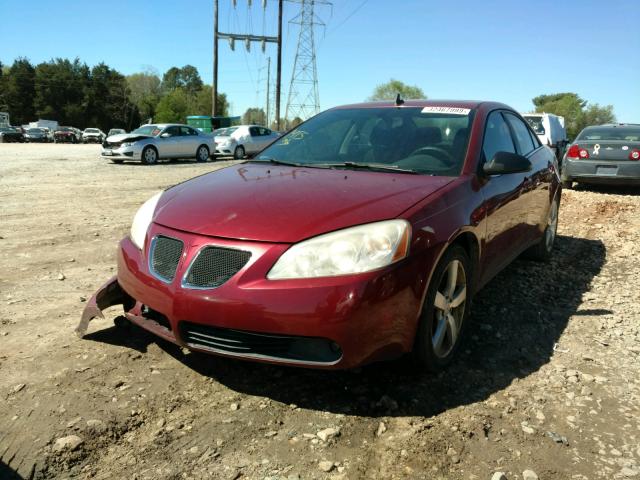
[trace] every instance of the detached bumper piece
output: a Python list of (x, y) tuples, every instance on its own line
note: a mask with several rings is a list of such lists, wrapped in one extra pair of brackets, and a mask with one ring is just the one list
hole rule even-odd
[(128, 295), (120, 286), (117, 281), (117, 277), (115, 275), (95, 293), (87, 303), (82, 315), (80, 323), (75, 329), (75, 333), (81, 338), (85, 335), (90, 321), (95, 318), (105, 318), (101, 311), (113, 305), (123, 305), (125, 311), (131, 309), (135, 304), (135, 300)]
[(339, 346), (330, 340), (321, 338), (294, 336), (275, 335), (209, 326), (182, 321), (179, 325), (181, 337), (188, 347), (233, 356), (275, 361), (289, 361), (301, 364), (318, 365), (322, 364), (329, 365), (337, 363), (342, 358), (342, 352)]

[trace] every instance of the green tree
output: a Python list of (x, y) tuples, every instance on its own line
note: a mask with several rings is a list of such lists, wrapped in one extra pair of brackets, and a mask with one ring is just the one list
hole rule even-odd
[(203, 88), (203, 83), (196, 67), (190, 65), (186, 65), (182, 68), (172, 67), (163, 75), (162, 84), (162, 90), (166, 92), (170, 92), (178, 88), (183, 88), (190, 94), (194, 94)]
[(6, 77), (3, 81), (3, 102), (8, 110), (12, 124), (19, 125), (27, 123), (34, 120), (35, 112), (33, 101), (35, 90), (35, 69), (28, 59), (24, 58), (17, 58), (10, 68)]
[[(212, 109), (212, 87), (209, 85), (203, 85), (202, 89), (197, 92), (193, 97), (193, 102), (191, 108), (191, 115), (211, 115)], [(229, 104), (227, 100), (226, 94), (219, 92), (218, 91), (216, 112), (217, 116), (228, 116)]]
[(608, 123), (615, 121), (615, 116), (613, 112), (613, 107), (609, 105), (602, 107), (597, 104), (591, 105), (577, 94), (572, 92), (540, 95), (532, 99), (536, 112), (544, 112), (559, 115), (565, 117), (565, 125), (568, 137), (572, 140), (586, 126), (595, 124)]
[(192, 114), (191, 108), (193, 100), (183, 88), (177, 88), (162, 97), (156, 108), (156, 118), (153, 120), (160, 123), (184, 123), (187, 116)]
[(395, 79), (390, 79), (390, 81), (386, 83), (377, 85), (374, 90), (372, 95), (369, 98), (370, 101), (385, 100), (395, 100), (398, 93), (400, 94), (403, 99), (425, 99), (427, 98), (422, 89), (416, 86), (412, 86)]
[(126, 77), (127, 83), (130, 93), (130, 99), (138, 108), (140, 115), (143, 119), (153, 118), (155, 114), (155, 110), (161, 96), (161, 82), (157, 73), (151, 69), (147, 71), (133, 74)]
[(266, 115), (264, 109), (260, 108), (248, 108), (242, 117), (242, 124), (249, 124), (266, 125)]

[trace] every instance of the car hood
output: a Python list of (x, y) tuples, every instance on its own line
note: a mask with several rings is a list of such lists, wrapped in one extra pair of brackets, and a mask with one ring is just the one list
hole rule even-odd
[(136, 133), (128, 133), (126, 134), (118, 134), (110, 136), (106, 139), (108, 142), (115, 143), (120, 143), (128, 140), (133, 141), (148, 138), (153, 138), (149, 135), (143, 135)]
[(154, 222), (170, 228), (210, 236), (272, 242), (292, 243), (324, 233), (355, 225), (394, 218), (416, 203), (452, 181), (452, 177), (439, 177), (418, 175), (247, 164), (239, 164), (195, 178), (171, 188), (162, 195), (154, 215)]

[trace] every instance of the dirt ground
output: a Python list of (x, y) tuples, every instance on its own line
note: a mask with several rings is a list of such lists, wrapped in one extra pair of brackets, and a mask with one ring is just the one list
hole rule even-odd
[(108, 309), (105, 320), (92, 321), (87, 338), (80, 340), (73, 333), (87, 298), (114, 273), (117, 241), (126, 235), (136, 208), (155, 192), (190, 177), (229, 165), (225, 162), (160, 164), (156, 166), (112, 165), (98, 158), (99, 145), (0, 145), (0, 478), (195, 479), (380, 479), (403, 478), (446, 479), (640, 479), (640, 265), (637, 254), (640, 243), (640, 189), (580, 189), (563, 194), (558, 241), (552, 263), (545, 265), (518, 259), (477, 296), (459, 361), (439, 376), (412, 373), (405, 359), (346, 372), (322, 372), (256, 364), (185, 352), (135, 328), (130, 331), (112, 326), (119, 309)]

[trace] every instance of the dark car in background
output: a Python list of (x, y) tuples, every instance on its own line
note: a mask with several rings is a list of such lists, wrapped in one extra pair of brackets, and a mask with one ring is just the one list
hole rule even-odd
[(409, 101), (347, 105), (321, 113), (276, 140), (253, 159), (197, 177), (157, 193), (140, 208), (118, 250), (118, 273), (89, 300), (76, 332), (83, 336), (91, 319), (102, 316), (101, 310), (122, 303), (127, 320), (165, 339), (192, 350), (257, 361), (320, 368), (348, 368), (412, 352), (416, 363), (425, 369), (440, 370), (451, 361), (459, 347), (474, 293), (523, 252), (542, 261), (550, 258), (555, 239), (561, 190), (554, 152), (540, 142), (523, 118), (510, 107), (496, 102)]
[(58, 128), (54, 133), (54, 143), (77, 143), (81, 142), (82, 133), (76, 129), (72, 127), (63, 127)]
[(640, 185), (640, 124), (606, 124), (608, 125), (590, 126), (582, 130), (568, 149), (563, 159), (561, 179), (565, 188), (572, 188), (574, 182), (589, 184), (614, 185)]
[(17, 129), (19, 128), (8, 126), (10, 127), (0, 127), (0, 143), (8, 143), (10, 142), (21, 143), (25, 141), (24, 136), (22, 129)]
[(49, 141), (47, 133), (44, 129), (40, 128), (28, 128), (24, 135), (26, 142), (33, 143), (45, 143)]

